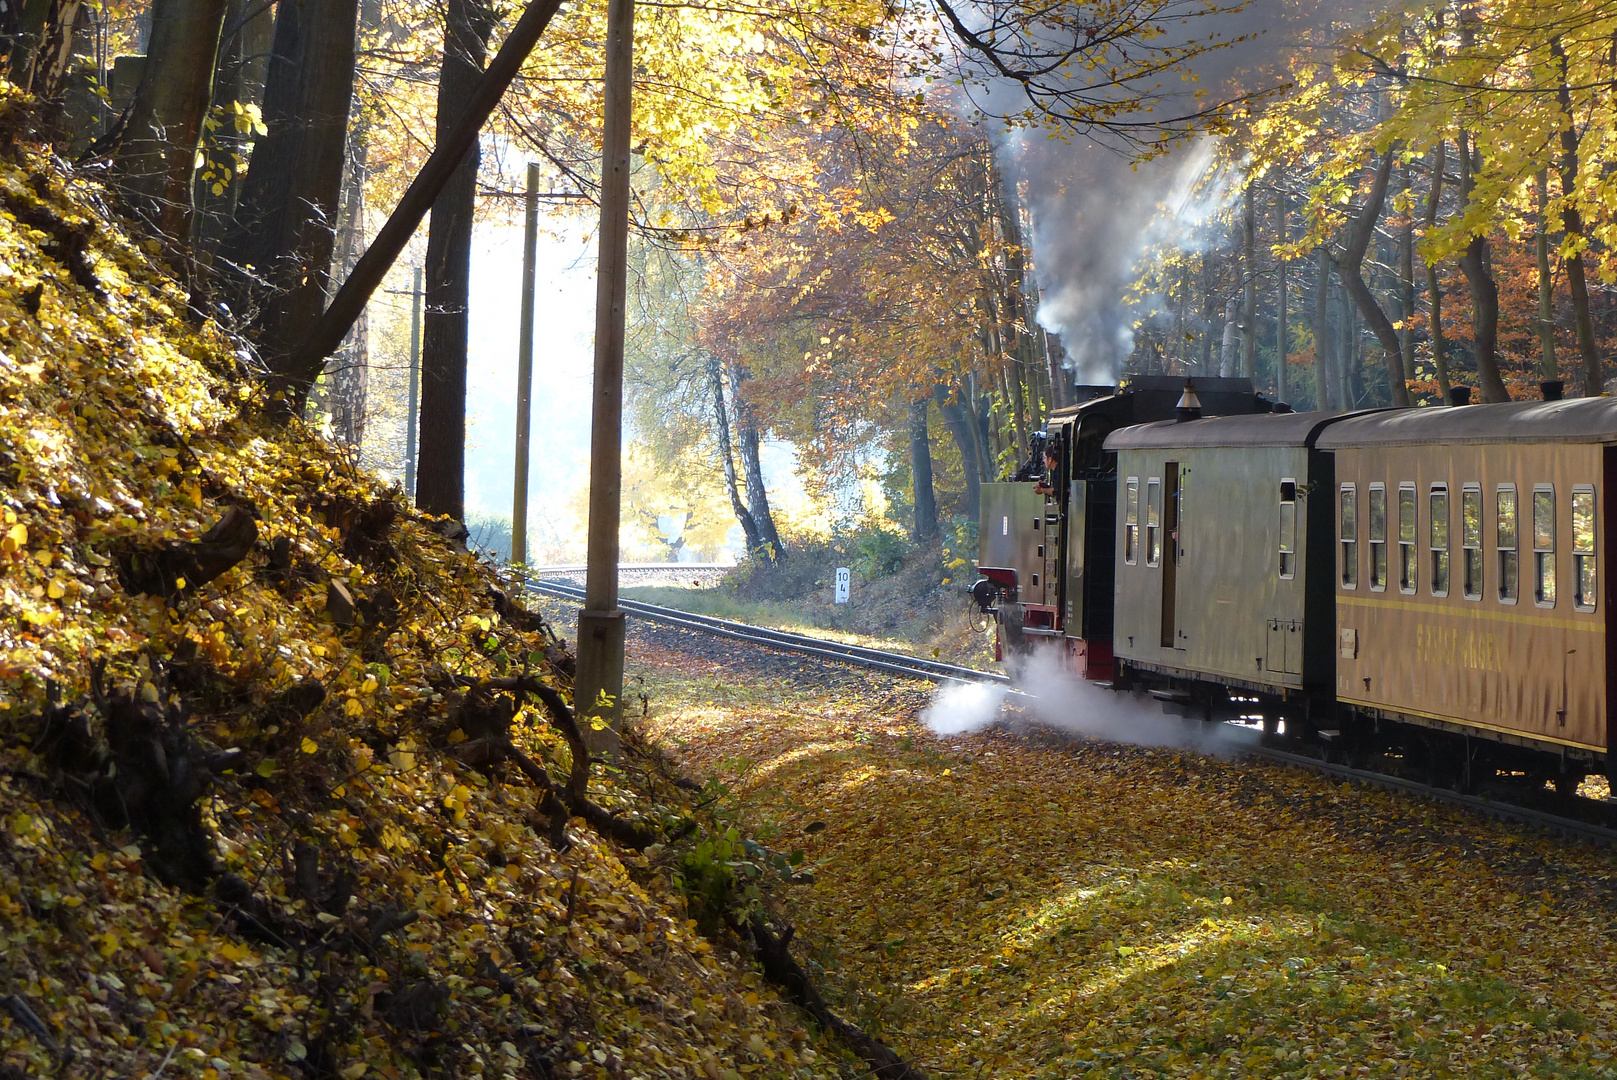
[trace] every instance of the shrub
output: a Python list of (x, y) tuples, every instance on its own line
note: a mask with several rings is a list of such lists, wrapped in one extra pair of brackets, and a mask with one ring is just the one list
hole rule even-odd
[(968, 517), (958, 516), (950, 519), (943, 531), (943, 560), (945, 568), (951, 578), (970, 576), (978, 557), (978, 522)]
[(853, 566), (867, 581), (893, 574), (902, 569), (909, 545), (902, 536), (879, 527), (869, 527), (855, 532), (853, 540), (854, 557)]

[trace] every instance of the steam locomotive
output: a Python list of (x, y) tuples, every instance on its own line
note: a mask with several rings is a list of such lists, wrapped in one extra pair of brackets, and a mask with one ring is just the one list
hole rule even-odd
[(1437, 782), (1466, 787), (1502, 770), (1568, 790), (1610, 761), (1608, 714), (1617, 666), (1606, 624), (1611, 598), (1600, 572), (1617, 486), (1617, 399), (1603, 398), (1298, 414), (1255, 393), (1245, 379), (1136, 377), (1053, 414), (1044, 431), (1042, 474), (983, 486), (975, 601), (996, 623), (997, 653), (1052, 649), (1080, 676), (1123, 690), (1145, 691), (1207, 720), (1260, 716), (1266, 729), (1314, 739), (1349, 762), (1388, 752), (1422, 765)]

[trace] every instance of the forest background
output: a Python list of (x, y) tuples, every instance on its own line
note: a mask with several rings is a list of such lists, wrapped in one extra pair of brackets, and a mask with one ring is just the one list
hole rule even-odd
[[(627, 558), (713, 558), (728, 547), (776, 563), (800, 546), (851, 538), (869, 574), (899, 565), (908, 551), (969, 558), (979, 488), (1024, 460), (1047, 413), (1124, 374), (1240, 375), (1297, 409), (1440, 403), (1459, 385), (1483, 400), (1604, 393), (1616, 322), (1613, 80), (1617, 78), (1617, 8), (1587, 0), (1373, 5), (1225, 4), (1164, 0), (1044, 7), (1003, 0), (953, 6), (943, 0), (642, 3), (637, 38), (624, 546)], [(12, 81), (36, 94), (36, 127), (85, 173), (106, 180), (190, 291), (193, 314), (241, 335), (243, 392), (274, 414), (301, 415), (409, 489), (423, 509), (469, 521), (476, 541), (509, 551), (508, 493), (523, 162), (539, 162), (543, 222), (532, 561), (572, 561), (580, 551), (593, 222), (599, 179), (603, 6), (563, 7), (341, 349), (311, 367), (299, 344), (446, 130), (520, 10), (480, 0), (103, 0), (31, 0), (6, 12), (0, 32)], [(410, 418), (411, 355), (419, 354), (419, 413)]]

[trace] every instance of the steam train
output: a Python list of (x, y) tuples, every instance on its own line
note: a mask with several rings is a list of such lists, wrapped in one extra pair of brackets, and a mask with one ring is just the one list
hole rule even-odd
[(1617, 689), (1617, 655), (1605, 621), (1613, 600), (1600, 572), (1617, 502), (1617, 399), (1599, 398), (1300, 414), (1264, 398), (1239, 379), (1138, 377), (1052, 414), (1044, 430), (1045, 467), (982, 488), (976, 603), (996, 621), (997, 652), (1054, 649), (1077, 674), (1122, 690), (1145, 691), (1207, 720), (1261, 716), (1265, 728), (1320, 741), (1349, 762), (1388, 752), (1422, 765), (1436, 781), (1464, 787), (1503, 771), (1568, 790), (1612, 760), (1609, 706)]

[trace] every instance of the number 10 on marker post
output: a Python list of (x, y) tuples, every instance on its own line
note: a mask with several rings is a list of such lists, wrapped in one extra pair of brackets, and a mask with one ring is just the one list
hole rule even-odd
[(850, 569), (845, 567), (838, 567), (835, 572), (835, 604), (843, 604), (849, 602), (851, 576)]

